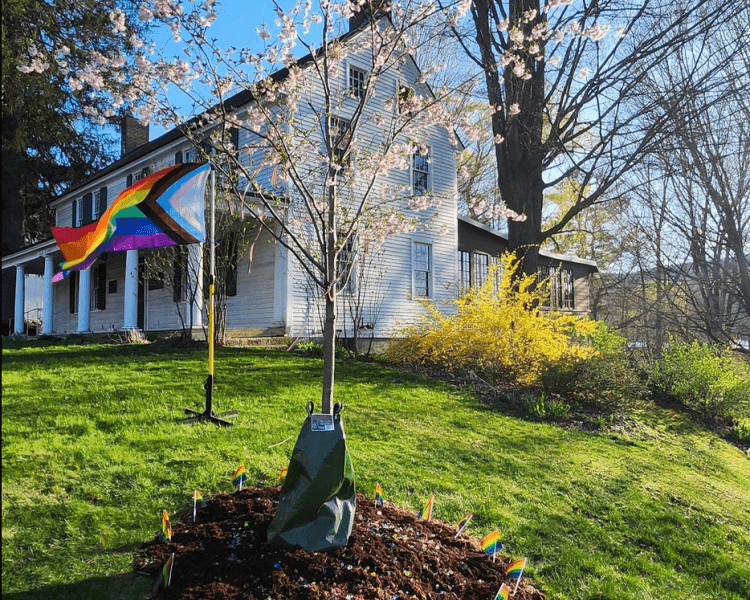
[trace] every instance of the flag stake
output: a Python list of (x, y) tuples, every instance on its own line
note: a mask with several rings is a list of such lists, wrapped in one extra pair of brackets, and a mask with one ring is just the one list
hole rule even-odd
[(204, 387), (206, 394), (206, 408), (202, 413), (186, 408), (184, 411), (186, 415), (193, 415), (189, 418), (185, 419), (181, 423), (190, 423), (198, 421), (209, 421), (222, 426), (229, 426), (233, 424), (218, 417), (237, 417), (238, 411), (230, 411), (216, 416), (213, 412), (212, 404), (214, 371), (214, 291), (215, 269), (215, 173), (212, 168), (210, 180), (210, 203), (209, 248), (210, 264), (208, 306), (208, 375)]

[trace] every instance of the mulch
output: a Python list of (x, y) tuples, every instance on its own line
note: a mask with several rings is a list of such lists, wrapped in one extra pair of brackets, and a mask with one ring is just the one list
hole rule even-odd
[[(358, 495), (356, 517), (349, 543), (345, 548), (313, 553), (301, 549), (287, 550), (267, 544), (266, 531), (278, 505), (279, 487), (249, 488), (212, 497), (199, 509), (197, 523), (192, 523), (192, 508), (172, 523), (174, 531), (171, 541), (162, 541), (157, 537), (142, 544), (134, 562), (134, 571), (153, 577), (156, 584), (152, 598), (162, 600), (397, 600), (403, 599), (434, 600), (493, 600), (504, 579), (509, 558), (497, 556), (496, 563), (483, 552), (476, 541), (462, 533), (456, 538), (457, 527), (442, 522), (420, 520), (413, 514), (388, 506), (375, 508), (373, 501)], [(513, 600), (545, 600), (545, 596), (524, 575)], [(170, 586), (165, 588), (157, 581), (163, 566), (173, 552), (174, 558)]]

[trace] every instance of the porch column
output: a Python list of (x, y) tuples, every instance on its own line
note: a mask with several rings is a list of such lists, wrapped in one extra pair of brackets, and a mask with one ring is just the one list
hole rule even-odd
[(202, 285), (203, 287), (203, 244), (192, 244), (188, 246), (188, 268), (189, 294), (188, 299), (192, 300), (190, 308), (191, 314), (191, 326), (194, 328), (202, 327), (203, 323), (203, 311), (204, 303)]
[(54, 299), (52, 279), (54, 270), (53, 255), (49, 254), (44, 256), (44, 277), (42, 319), (42, 334), (50, 334), (54, 331), (53, 322), (54, 307), (53, 306)]
[(138, 282), (138, 269), (139, 253), (138, 249), (126, 251), (125, 279), (124, 284), (124, 301), (123, 330), (136, 329), (137, 325)]
[(79, 270), (78, 287), (78, 325), (76, 333), (91, 333), (90, 328), (90, 310), (91, 288), (91, 268)]
[(14, 326), (14, 334), (23, 334), (24, 330), (25, 291), (25, 267), (22, 265), (16, 265), (16, 272), (15, 297)]

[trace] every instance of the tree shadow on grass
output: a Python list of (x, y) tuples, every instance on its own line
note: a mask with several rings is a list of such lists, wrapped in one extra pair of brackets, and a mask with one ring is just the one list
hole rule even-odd
[(151, 592), (153, 583), (152, 578), (132, 573), (123, 573), (105, 577), (95, 577), (68, 584), (53, 585), (40, 587), (25, 592), (9, 593), (3, 593), (3, 600), (56, 600), (60, 598), (68, 598), (76, 600), (141, 600)]

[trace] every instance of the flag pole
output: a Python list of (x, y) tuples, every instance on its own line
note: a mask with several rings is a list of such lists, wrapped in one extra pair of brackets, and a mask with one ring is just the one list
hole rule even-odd
[(519, 573), (519, 577), (517, 578), (513, 593), (514, 596), (517, 590), (527, 562), (527, 558), (524, 558), (524, 561), (521, 568), (521, 572)]
[(206, 394), (206, 408), (202, 414), (186, 408), (184, 413), (194, 416), (183, 421), (185, 423), (197, 421), (210, 421), (223, 426), (229, 426), (233, 424), (218, 417), (232, 417), (237, 416), (237, 412), (233, 411), (214, 416), (212, 406), (214, 371), (214, 332), (215, 324), (214, 301), (215, 265), (215, 172), (212, 167), (210, 177), (209, 236), (209, 253), (208, 328), (208, 375), (204, 387)]

